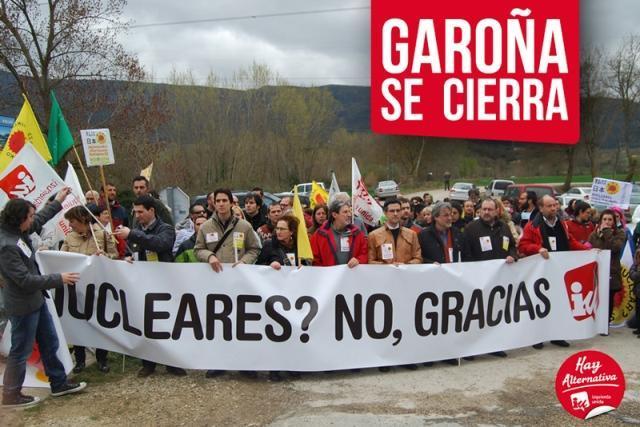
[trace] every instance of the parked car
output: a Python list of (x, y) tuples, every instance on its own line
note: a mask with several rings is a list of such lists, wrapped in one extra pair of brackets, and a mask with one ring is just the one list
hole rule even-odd
[(515, 181), (509, 180), (497, 179), (491, 181), (486, 187), (485, 193), (487, 196), (498, 197), (502, 196), (505, 190), (509, 185), (513, 185)]
[(464, 201), (468, 200), (468, 194), (469, 190), (476, 189), (475, 184), (471, 183), (458, 182), (451, 187), (450, 192), (449, 199), (451, 200)]
[(375, 191), (375, 195), (380, 198), (386, 198), (396, 196), (400, 193), (399, 186), (394, 180), (387, 180), (385, 181), (380, 181), (377, 185)]
[[(295, 188), (297, 188), (298, 194), (301, 196), (310, 196), (312, 189), (312, 183), (308, 183), (296, 184), (292, 190), (292, 193)], [(327, 189), (326, 188), (323, 182), (320, 182), (316, 181), (316, 184), (323, 188), (323, 189)]]
[(591, 191), (591, 187), (572, 187), (565, 193), (559, 196), (559, 200), (563, 208), (566, 207), (571, 200), (582, 200), (586, 202), (589, 202)]
[(539, 199), (546, 195), (550, 195), (557, 198), (557, 193), (555, 189), (552, 185), (546, 184), (512, 184), (507, 187), (502, 197), (505, 197), (513, 200), (517, 200), (522, 192), (530, 191), (534, 191), (537, 195)]

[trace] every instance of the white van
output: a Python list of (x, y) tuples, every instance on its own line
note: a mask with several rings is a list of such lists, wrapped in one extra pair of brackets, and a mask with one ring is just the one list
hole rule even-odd
[(493, 180), (487, 185), (485, 195), (493, 197), (501, 197), (504, 193), (506, 188), (510, 185), (514, 184), (514, 181), (508, 180), (497, 179)]

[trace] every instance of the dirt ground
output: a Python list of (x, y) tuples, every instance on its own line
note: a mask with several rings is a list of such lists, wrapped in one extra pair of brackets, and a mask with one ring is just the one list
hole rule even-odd
[[(457, 367), (439, 363), (412, 372), (398, 367), (386, 374), (374, 368), (355, 373), (345, 372), (304, 374), (299, 380), (288, 378), (280, 383), (270, 383), (263, 372), (257, 380), (233, 373), (214, 379), (206, 379), (201, 371), (190, 371), (188, 377), (172, 377), (161, 368), (151, 377), (141, 380), (136, 377), (139, 362), (128, 358), (125, 373), (121, 372), (120, 357), (112, 355), (112, 372), (106, 375), (98, 373), (92, 365), (76, 378), (90, 383), (86, 391), (77, 395), (46, 399), (36, 408), (0, 413), (2, 425), (46, 426), (179, 425), (310, 426), (331, 425), (364, 426), (427, 425), (450, 426), (489, 425), (582, 425), (586, 423), (567, 414), (557, 401), (554, 390), (555, 373), (564, 359), (578, 350), (594, 348), (612, 355), (624, 369), (627, 391), (619, 410), (588, 420), (590, 426), (640, 424), (640, 342), (627, 328), (612, 331), (611, 335), (573, 343), (566, 349), (547, 344), (543, 350), (528, 348), (510, 351), (507, 359), (484, 355)], [(30, 389), (32, 393), (46, 398), (48, 389)]]

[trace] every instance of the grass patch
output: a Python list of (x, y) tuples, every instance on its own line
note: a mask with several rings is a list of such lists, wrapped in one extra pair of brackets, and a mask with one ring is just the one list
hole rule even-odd
[(99, 371), (96, 363), (89, 365), (81, 372), (77, 374), (73, 374), (73, 381), (79, 382), (83, 381), (89, 384), (100, 384), (118, 381), (126, 376), (136, 374), (141, 367), (141, 363), (139, 359), (127, 355), (125, 359), (124, 373), (122, 367), (122, 355), (117, 353), (109, 352), (107, 360), (110, 368), (110, 371), (106, 374)]

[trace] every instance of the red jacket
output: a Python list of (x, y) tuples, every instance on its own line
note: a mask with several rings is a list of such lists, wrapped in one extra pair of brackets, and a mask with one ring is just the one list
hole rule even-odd
[[(524, 229), (518, 245), (518, 252), (527, 256), (537, 254), (543, 246), (543, 240), (541, 231), (541, 227), (543, 220), (542, 214), (538, 214), (535, 219), (527, 223)], [(559, 220), (566, 234), (570, 250), (587, 250), (588, 247), (579, 242), (568, 230), (566, 222), (563, 222)]]
[[(314, 257), (313, 266), (332, 266), (337, 265), (336, 254), (337, 247), (331, 227), (328, 221), (325, 222), (311, 237), (311, 246)], [(354, 257), (358, 260), (360, 264), (368, 264), (368, 253), (367, 238), (357, 226), (350, 224), (346, 228), (349, 232), (349, 249), (350, 247), (349, 259)]]
[(591, 234), (595, 229), (595, 224), (589, 220), (585, 223), (580, 223), (574, 219), (564, 221), (570, 234), (577, 239), (580, 243), (584, 243), (588, 241)]

